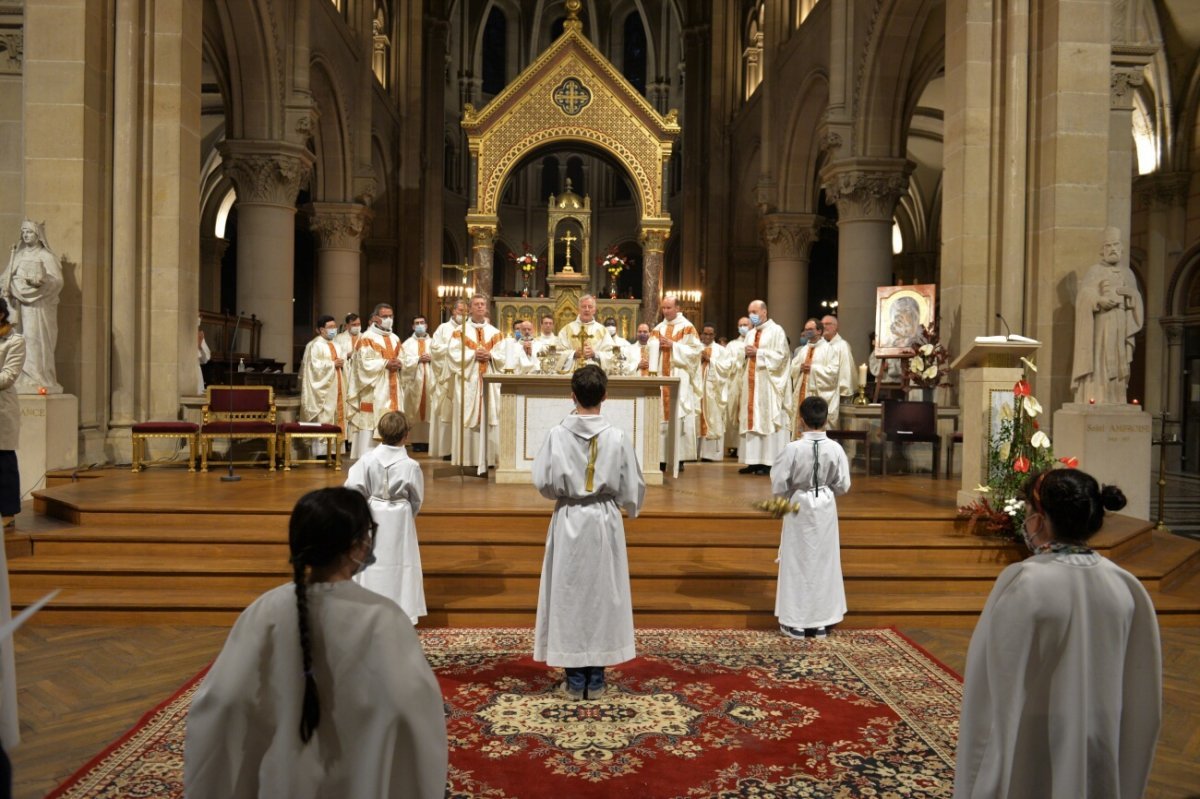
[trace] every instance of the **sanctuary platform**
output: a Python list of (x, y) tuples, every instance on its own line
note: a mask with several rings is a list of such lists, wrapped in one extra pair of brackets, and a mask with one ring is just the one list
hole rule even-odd
[[(63, 593), (35, 619), (39, 624), (226, 624), (263, 591), (290, 579), (286, 538), (288, 515), (297, 498), (310, 489), (342, 483), (346, 473), (315, 466), (281, 473), (243, 467), (240, 482), (222, 483), (218, 476), (163, 468), (135, 474), (117, 469), (52, 475), (47, 488), (35, 493), (35, 512), (19, 515), (17, 537), (7, 542), (14, 607), (21, 608), (55, 587)], [(780, 523), (749, 506), (770, 494), (768, 478), (738, 474), (736, 462), (689, 464), (679, 478), (649, 489), (642, 516), (625, 521), (636, 623), (642, 626), (772, 628)], [(1025, 554), (1015, 545), (969, 535), (954, 522), (957, 482), (914, 473), (883, 477), (855, 474), (851, 492), (839, 500), (842, 554), (849, 610), (845, 625), (972, 626), (1000, 570)], [(420, 626), (532, 625), (547, 529), (553, 505), (528, 485), (503, 485), (476, 477), (431, 478), (436, 462), (419, 458), (425, 474), (426, 498), (417, 521), (429, 611)], [(1200, 623), (1200, 543), (1154, 530), (1148, 522), (1113, 515), (1094, 543), (1100, 551), (1137, 575), (1149, 590), (1164, 624)]]

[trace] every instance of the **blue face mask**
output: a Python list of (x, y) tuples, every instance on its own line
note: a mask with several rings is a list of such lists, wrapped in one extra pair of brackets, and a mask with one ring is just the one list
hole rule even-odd
[(738, 329), (739, 334), (744, 336), (745, 334), (749, 332), (750, 328), (745, 325), (741, 325)]
[(748, 314), (752, 326), (757, 327), (761, 322), (761, 318), (759, 314), (755, 313)]
[(513, 331), (513, 336), (514, 340), (518, 341), (522, 340), (522, 335), (520, 331)]
[(426, 332), (426, 325), (422, 324), (418, 324), (413, 327), (414, 333), (418, 336), (423, 336)]
[(324, 336), (329, 340), (334, 339), (337, 333), (336, 329), (325, 328), (323, 331)]

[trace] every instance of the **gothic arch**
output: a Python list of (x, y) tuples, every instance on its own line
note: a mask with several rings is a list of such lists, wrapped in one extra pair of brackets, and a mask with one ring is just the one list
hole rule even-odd
[(274, 15), (283, 13), (281, 8), (273, 8), (271, 0), (214, 0), (205, 10), (215, 10), (221, 45), (218, 51), (224, 57), (213, 61), (227, 78), (229, 92), (226, 96), (228, 113), (227, 130), (229, 139), (281, 140), (285, 138), (281, 99), (283, 95), (283, 73), (282, 58), (276, 38), (279, 22)]
[(797, 93), (799, 100), (793, 108), (777, 166), (781, 171), (779, 205), (784, 211), (811, 212), (816, 209), (821, 182), (817, 171), (821, 155), (819, 129), (821, 117), (828, 105), (828, 76), (823, 70), (814, 70), (805, 76)]
[(312, 57), (310, 87), (318, 113), (317, 123), (314, 129), (314, 147), (317, 160), (314, 171), (314, 198), (321, 201), (340, 202), (352, 196), (350, 181), (352, 170), (350, 128), (342, 93), (332, 70), (321, 54), (317, 53)]

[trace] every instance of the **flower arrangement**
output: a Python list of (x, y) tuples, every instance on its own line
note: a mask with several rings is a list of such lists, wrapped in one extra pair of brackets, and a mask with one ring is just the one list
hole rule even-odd
[(626, 266), (627, 261), (614, 249), (607, 254), (602, 260), (600, 265), (614, 279), (619, 276)]
[(530, 252), (526, 252), (522, 255), (513, 257), (514, 263), (523, 271), (527, 273), (535, 271), (538, 265), (538, 257)]
[(908, 361), (904, 374), (904, 380), (908, 386), (915, 386), (923, 388), (934, 388), (941, 384), (944, 375), (948, 370), (948, 363), (950, 359), (950, 353), (940, 341), (935, 328), (929, 329), (922, 328), (919, 340), (923, 342), (915, 348), (914, 354)]
[[(1033, 394), (1030, 384), (1024, 376), (1014, 385), (1012, 407), (1005, 406), (998, 433), (989, 445), (987, 465), (987, 484), (975, 487), (981, 497), (958, 509), (958, 517), (969, 524), (974, 531), (986, 535), (1020, 541), (1025, 513), (1025, 504), (1019, 492), (1030, 474), (1053, 468), (1075, 468), (1079, 460), (1069, 457), (1055, 459), (1051, 440), (1040, 428), (1039, 418), (1044, 410)], [(1036, 372), (1036, 367), (1031, 360), (1021, 358), (1026, 370)]]

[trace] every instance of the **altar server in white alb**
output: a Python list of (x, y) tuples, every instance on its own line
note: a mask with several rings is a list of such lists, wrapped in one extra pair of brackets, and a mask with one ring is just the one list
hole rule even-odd
[(826, 637), (830, 627), (842, 621), (847, 609), (840, 559), (840, 544), (836, 497), (847, 493), (851, 483), (847, 458), (841, 446), (826, 436), (828, 405), (822, 398), (813, 396), (802, 403), (800, 416), (804, 429), (802, 436), (786, 446), (771, 469), (773, 496), (784, 498), (799, 506), (799, 510), (784, 517), (779, 558), (780, 567), (775, 610), (783, 633), (793, 638)]
[(183, 791), (188, 799), (404, 797), (411, 799), (442, 799), (446, 789), (448, 752), (442, 694), (413, 627), (395, 602), (353, 583), (352, 573), (370, 558), (373, 523), (365, 498), (346, 488), (324, 488), (304, 495), (293, 510), (288, 531), (293, 580), (262, 595), (239, 616), (223, 649), (192, 700), (185, 732)]
[[(307, 344), (302, 359), (300, 373), (301, 395), (298, 421), (338, 425), (345, 432), (345, 364), (349, 353), (339, 348), (336, 338), (338, 332), (336, 320), (332, 316), (322, 315), (316, 321), (316, 337)], [(325, 455), (326, 442), (322, 439), (313, 443), (313, 453), (317, 458)]]
[(345, 486), (358, 491), (367, 497), (372, 514), (378, 525), (375, 537), (374, 562), (354, 577), (355, 582), (398, 603), (414, 625), (427, 613), (423, 589), (423, 575), (415, 524), (423, 499), (423, 477), (419, 464), (408, 455), (404, 444), (409, 431), (409, 422), (402, 412), (389, 412), (380, 419), (377, 430), (383, 444), (373, 449), (351, 467)]
[(363, 457), (375, 444), (374, 433), (379, 420), (386, 412), (402, 410), (404, 401), (400, 377), (403, 364), (401, 356), (401, 341), (393, 331), (394, 311), (390, 305), (380, 303), (373, 311), (370, 328), (359, 337), (349, 373), (348, 390), (350, 398), (350, 419), (357, 430), (351, 453), (354, 458)]
[(425, 316), (418, 315), (412, 319), (412, 335), (403, 342), (401, 380), (405, 404), (404, 411), (410, 423), (409, 443), (417, 453), (427, 449), (430, 438), (430, 424), (433, 414), (433, 396), (435, 383), (432, 365), (431, 341)]
[(634, 449), (623, 433), (599, 414), (606, 395), (607, 377), (598, 366), (588, 365), (575, 372), (571, 382), (575, 411), (549, 432), (533, 464), (533, 482), (543, 496), (556, 501), (545, 548), (535, 628), (534, 659), (566, 670), (564, 691), (570, 699), (596, 699), (606, 691), (605, 667), (633, 659), (635, 648), (629, 574), (621, 509), (636, 518), (644, 499), (645, 485)]
[(1155, 610), (1140, 580), (1088, 547), (1087, 542), (1100, 528), (1106, 512), (1125, 507), (1125, 495), (1113, 485), (1102, 488), (1089, 474), (1066, 468), (1042, 472), (1025, 484), (1024, 539), (1033, 556), (1007, 567), (998, 577), (976, 627), (968, 649), (958, 742), (954, 792), (956, 799), (1036, 797), (1083, 799), (1139, 799), (1145, 791), (1161, 722), (1161, 649)]

